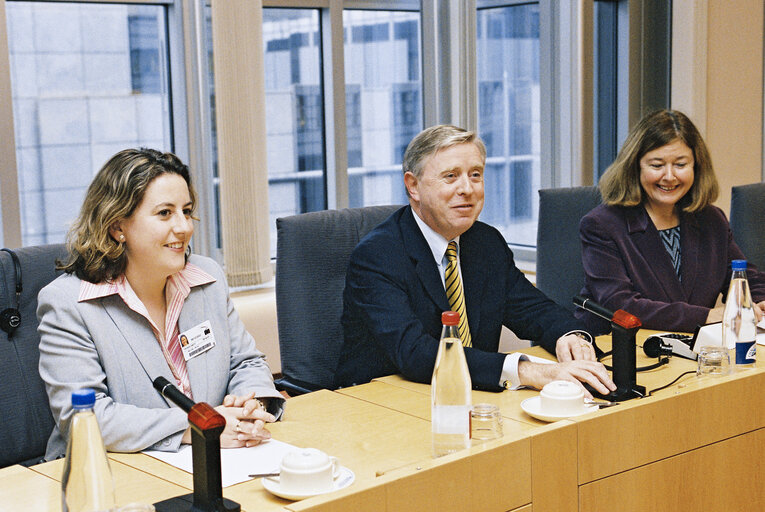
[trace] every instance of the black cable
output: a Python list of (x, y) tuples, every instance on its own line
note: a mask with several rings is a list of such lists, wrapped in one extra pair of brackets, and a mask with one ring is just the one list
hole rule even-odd
[[(660, 367), (669, 363), (669, 356), (659, 358), (658, 362), (653, 364), (636, 368), (636, 372), (649, 371)], [(597, 358), (600, 363), (605, 358), (611, 355), (612, 351), (602, 352)], [(604, 363), (604, 367), (609, 371), (613, 371), (613, 367)]]
[(651, 396), (652, 393), (666, 388), (674, 384), (684, 376), (691, 374), (695, 374), (698, 373), (694, 370), (690, 370), (692, 371), (687, 371), (679, 375), (679, 376), (669, 383), (663, 386), (649, 391), (646, 395), (646, 397)]

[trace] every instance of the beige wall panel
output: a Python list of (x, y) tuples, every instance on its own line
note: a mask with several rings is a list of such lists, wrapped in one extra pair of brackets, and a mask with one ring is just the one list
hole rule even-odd
[(732, 186), (761, 181), (762, 172), (763, 52), (763, 0), (709, 0), (708, 20), (707, 101), (706, 137), (720, 184), (721, 194), (716, 204), (728, 212), (730, 204), (730, 190)]
[(755, 432), (739, 436), (585, 485), (580, 488), (580, 508), (581, 512), (616, 510), (623, 512), (733, 511), (740, 512), (760, 512), (765, 509), (765, 487), (761, 479), (765, 468), (765, 429), (760, 429)]

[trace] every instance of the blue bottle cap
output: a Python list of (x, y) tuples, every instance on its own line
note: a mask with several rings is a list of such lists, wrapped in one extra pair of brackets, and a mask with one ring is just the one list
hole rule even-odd
[(746, 270), (747, 268), (747, 260), (732, 260), (731, 265), (733, 271), (739, 271)]
[(84, 388), (79, 390), (72, 392), (71, 399), (73, 408), (77, 409), (86, 408), (92, 408), (95, 403), (95, 393), (93, 389), (88, 388)]

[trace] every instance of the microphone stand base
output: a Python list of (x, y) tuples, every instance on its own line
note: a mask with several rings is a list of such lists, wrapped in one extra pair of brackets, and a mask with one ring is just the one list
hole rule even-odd
[(241, 512), (241, 506), (237, 503), (231, 500), (222, 497), (209, 507), (202, 508), (194, 506), (193, 501), (194, 495), (191, 493), (184, 495), (178, 496), (161, 501), (154, 504), (156, 512)]
[(593, 397), (613, 402), (620, 402), (635, 398), (641, 398), (645, 396), (645, 387), (640, 385), (634, 385), (632, 388), (618, 389), (607, 394), (602, 394), (598, 392), (588, 384), (584, 383), (584, 387), (593, 395)]

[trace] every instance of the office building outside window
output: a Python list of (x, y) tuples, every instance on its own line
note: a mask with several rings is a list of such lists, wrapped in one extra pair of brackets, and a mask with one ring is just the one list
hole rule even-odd
[(162, 6), (29, 2), (5, 2), (10, 56), (15, 138), (23, 245), (63, 242), (69, 226), (78, 213), (86, 189), (95, 173), (111, 155), (125, 148), (143, 146), (168, 151), (172, 149), (165, 10)]
[[(344, 28), (346, 120), (349, 192), (349, 206), (354, 207), (378, 204), (404, 203), (405, 197), (400, 166), (404, 149), (413, 136), (422, 129), (422, 111), (419, 51), (419, 14), (411, 12), (344, 10)], [(321, 65), (321, 45), (318, 10), (263, 8), (269, 185), (269, 224), (271, 228), (272, 252), (275, 256), (275, 221), (277, 217), (319, 210), (327, 208), (324, 104)]]
[(279, 217), (326, 209), (326, 192), (323, 99), (322, 95), (321, 42), (319, 35), (319, 11), (314, 9), (297, 9), (263, 8), (263, 25), (266, 101), (267, 156), (269, 183), (269, 224), (271, 232), (271, 254), (275, 255), (276, 245), (275, 220)]
[[(356, 99), (347, 92), (359, 90), (361, 146), (360, 151), (353, 138), (350, 123), (348, 128), (349, 206), (354, 207), (387, 204), (403, 204), (407, 202), (403, 182), (401, 164), (404, 151), (411, 138), (423, 129), (420, 68), (420, 18), (418, 12), (370, 10), (347, 10), (343, 11), (343, 24), (345, 28), (345, 65), (346, 109), (349, 113), (355, 107), (348, 102)], [(361, 159), (355, 158), (358, 151)]]
[(536, 245), (536, 230), (538, 207), (537, 191), (540, 187), (540, 93), (539, 70), (539, 4), (522, 4), (504, 7), (479, 9), (477, 13), (477, 56), (479, 119), (479, 133), (487, 147), (487, 161), (485, 173), (485, 206), (480, 219), (498, 228), (511, 244), (532, 247)]

